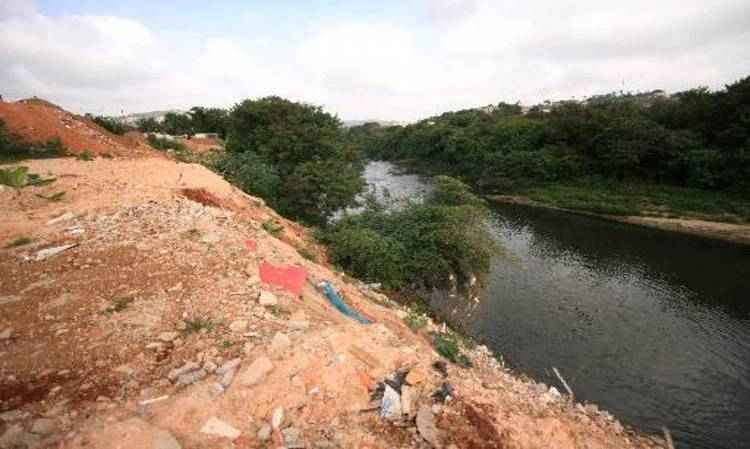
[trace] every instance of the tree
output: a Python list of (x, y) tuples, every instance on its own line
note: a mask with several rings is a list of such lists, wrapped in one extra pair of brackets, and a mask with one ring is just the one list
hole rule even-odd
[[(281, 181), (275, 198), (267, 198), (280, 212), (313, 224), (324, 224), (334, 211), (353, 205), (357, 194), (362, 191), (364, 184), (361, 173), (363, 167), (360, 154), (342, 141), (341, 121), (316, 106), (294, 102), (278, 97), (268, 97), (255, 100), (246, 100), (234, 106), (229, 114), (227, 122), (227, 158), (236, 159), (251, 152), (254, 163), (271, 167)], [(259, 193), (259, 188), (248, 185), (248, 191)], [(230, 176), (241, 171), (235, 169), (228, 172)]]
[(136, 121), (136, 127), (141, 131), (145, 133), (153, 133), (161, 131), (161, 124), (154, 118), (143, 118)]
[(225, 138), (228, 113), (225, 109), (217, 108), (207, 108), (196, 106), (190, 109), (189, 113), (192, 123), (192, 127), (195, 132), (212, 133), (217, 133), (221, 138)]

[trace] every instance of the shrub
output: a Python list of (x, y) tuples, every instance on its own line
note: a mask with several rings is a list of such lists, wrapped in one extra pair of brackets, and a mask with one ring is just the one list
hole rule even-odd
[(433, 194), (422, 203), (411, 203), (399, 208), (385, 208), (369, 202), (364, 211), (356, 215), (347, 216), (321, 232), (320, 239), (329, 245), (334, 262), (359, 277), (370, 282), (381, 282), (389, 288), (412, 288), (449, 287), (449, 277), (456, 275), (462, 283), (474, 276), (480, 276), (488, 272), (491, 256), (499, 248), (490, 235), (486, 220), (487, 212), (477, 197), (470, 193), (465, 185), (454, 179), (446, 178), (438, 180)]
[(98, 125), (110, 132), (117, 135), (122, 135), (131, 130), (131, 127), (120, 121), (114, 118), (102, 116), (94, 116), (90, 118)]

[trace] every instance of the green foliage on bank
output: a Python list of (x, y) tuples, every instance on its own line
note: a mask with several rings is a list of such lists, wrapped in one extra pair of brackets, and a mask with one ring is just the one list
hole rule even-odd
[(66, 152), (64, 146), (59, 138), (54, 138), (49, 140), (43, 144), (33, 144), (26, 142), (18, 136), (11, 133), (7, 128), (4, 122), (0, 119), (0, 162), (13, 162), (27, 159), (48, 158), (60, 157), (64, 156)]
[(117, 135), (122, 135), (129, 131), (133, 129), (121, 121), (114, 118), (102, 116), (90, 116), (91, 120), (95, 122), (98, 125), (110, 132)]
[(370, 123), (350, 130), (350, 140), (360, 143), (370, 157), (411, 162), (420, 170), (459, 177), (485, 193), (507, 193), (543, 183), (566, 183), (586, 177), (593, 182), (647, 183), (726, 192), (750, 193), (750, 76), (716, 92), (700, 88), (679, 93), (670, 97), (646, 99), (636, 95), (608, 95), (585, 104), (570, 102), (547, 108), (536, 108), (523, 115), (520, 108), (502, 103), (492, 111), (468, 110), (445, 113), (405, 127), (383, 128)]
[(215, 168), (245, 191), (262, 197), (275, 209), (286, 216), (316, 225), (324, 225), (334, 212), (354, 204), (356, 195), (362, 191), (364, 184), (361, 174), (363, 168), (361, 156), (341, 139), (341, 123), (336, 117), (323, 111), (319, 106), (293, 102), (277, 97), (267, 97), (255, 100), (246, 100), (234, 106), (230, 112), (227, 121), (226, 155), (215, 163)]
[(480, 277), (488, 271), (491, 257), (497, 248), (487, 226), (487, 210), (480, 199), (470, 193), (469, 187), (452, 178), (440, 177), (436, 179), (434, 192), (422, 202), (414, 202), (398, 207), (388, 207), (370, 199), (362, 212), (346, 216), (320, 232), (319, 240), (329, 246), (333, 262), (365, 281), (382, 283), (389, 288), (400, 289), (443, 288), (450, 287), (450, 277), (455, 276), (459, 286), (475, 276)]

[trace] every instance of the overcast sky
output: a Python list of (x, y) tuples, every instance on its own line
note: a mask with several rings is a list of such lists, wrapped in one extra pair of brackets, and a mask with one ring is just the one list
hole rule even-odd
[(236, 1), (204, 0), (0, 0), (0, 93), (11, 100), (34, 95), (49, 99), (73, 111), (114, 114), (203, 105), (227, 107), (244, 98), (276, 95), (320, 105), (344, 119), (380, 119), (413, 120), (444, 111), (505, 101), (531, 104), (547, 99), (561, 99), (622, 90), (679, 90), (701, 85), (717, 88), (750, 74), (750, 0), (527, 0), (523, 1), (443, 0), (302, 0)]

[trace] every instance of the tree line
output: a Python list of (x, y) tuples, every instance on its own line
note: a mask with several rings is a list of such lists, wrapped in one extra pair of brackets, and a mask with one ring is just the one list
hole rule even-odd
[(424, 170), (458, 176), (483, 192), (501, 192), (531, 184), (581, 180), (627, 182), (631, 181), (750, 193), (750, 76), (717, 91), (698, 88), (647, 101), (636, 95), (607, 95), (587, 104), (568, 102), (547, 110), (537, 106), (523, 114), (520, 106), (500, 102), (492, 111), (473, 109), (449, 112), (403, 127), (383, 127), (370, 123), (351, 129), (347, 138), (362, 149), (370, 158), (406, 161)]

